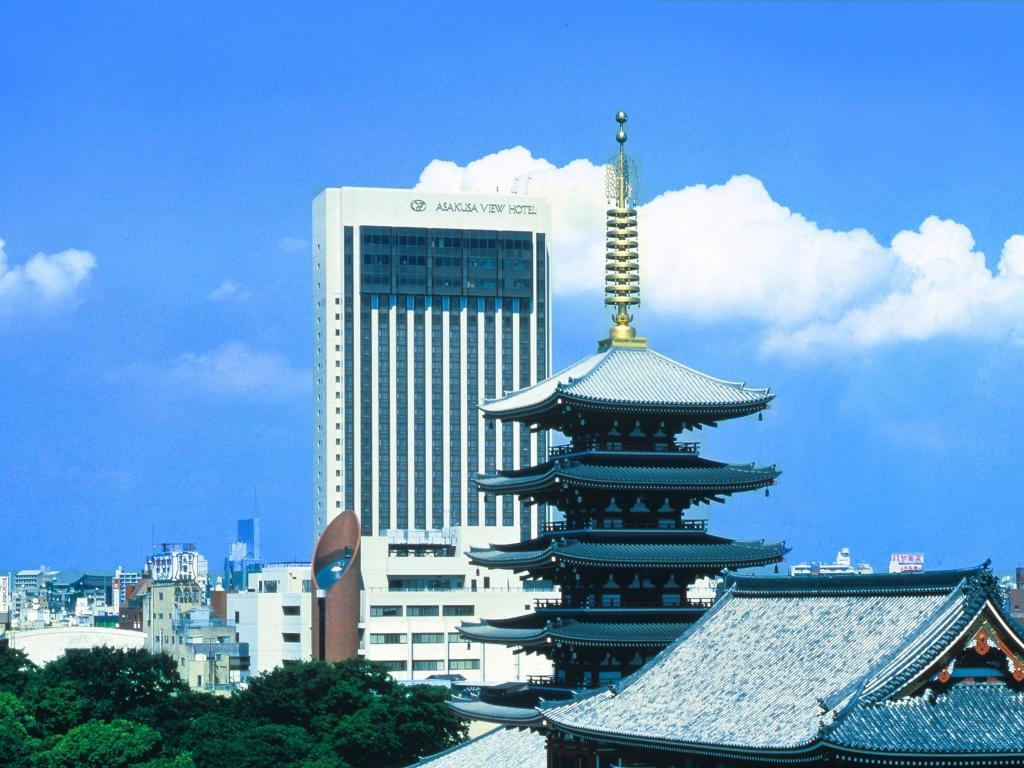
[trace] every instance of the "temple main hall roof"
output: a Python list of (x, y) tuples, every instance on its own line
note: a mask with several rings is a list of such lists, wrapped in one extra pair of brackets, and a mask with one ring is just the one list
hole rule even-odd
[[(938, 695), (923, 686), (936, 684), (939, 671), (980, 626), (988, 627), (1010, 651), (1010, 671), (1015, 671), (1024, 653), (1024, 633), (1005, 613), (991, 573), (985, 568), (919, 574), (757, 578), (731, 577), (726, 595), (685, 633), (646, 666), (613, 688), (580, 694), (574, 702), (541, 709), (548, 723), (558, 730), (603, 742), (668, 752), (792, 757), (823, 748), (883, 753), (898, 751), (986, 755), (1024, 752), (1024, 697), (1000, 682), (963, 682)], [(992, 733), (978, 736), (981, 724)]]
[(510, 729), (499, 727), (443, 752), (422, 759), (415, 765), (433, 768), (480, 768), (484, 766), (507, 768), (540, 768), (547, 764), (545, 736), (530, 730)]
[(484, 403), (481, 408), (485, 415), (505, 419), (524, 419), (535, 418), (557, 407), (560, 401), (599, 407), (603, 404), (626, 410), (674, 412), (694, 415), (695, 421), (707, 423), (750, 414), (764, 409), (773, 397), (768, 388), (747, 387), (744, 383), (725, 381), (697, 371), (647, 348), (609, 347), (532, 386)]

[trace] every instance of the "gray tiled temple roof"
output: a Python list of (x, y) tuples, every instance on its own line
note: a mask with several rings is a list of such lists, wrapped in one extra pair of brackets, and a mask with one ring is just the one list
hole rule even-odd
[(546, 765), (546, 749), (544, 736), (528, 729), (523, 730), (499, 727), (444, 752), (422, 759), (416, 765), (437, 768), (540, 768)]
[(554, 487), (560, 483), (580, 487), (605, 488), (645, 488), (679, 490), (700, 494), (717, 494), (759, 489), (771, 485), (781, 473), (773, 466), (757, 467), (753, 464), (705, 466), (641, 466), (592, 464), (572, 461), (555, 461), (539, 467), (537, 473), (519, 472), (477, 477), (475, 482), (482, 490), (501, 493), (533, 492)]
[[(808, 749), (817, 741), (831, 697), (846, 689), (846, 702), (882, 671), (878, 666), (916, 642), (920, 633), (954, 612), (955, 603), (971, 603), (984, 588), (975, 579), (981, 570), (893, 576), (733, 578), (725, 596), (675, 642), (642, 669), (615, 687), (545, 711), (546, 717), (561, 731), (600, 735), (604, 740), (678, 751), (703, 746), (735, 752)], [(913, 658), (891, 666), (889, 677), (900, 676)]]
[(722, 419), (762, 410), (773, 397), (768, 388), (751, 388), (742, 383), (718, 379), (690, 368), (647, 348), (623, 348), (613, 347), (593, 355), (534, 385), (505, 396), (485, 402), (480, 409), (488, 416), (506, 418), (543, 412), (559, 398), (592, 403), (604, 402), (643, 408), (650, 407), (707, 412), (722, 409), (735, 413), (723, 414)]
[(548, 564), (558, 560), (583, 565), (605, 565), (626, 564), (653, 568), (696, 567), (713, 568), (717, 570), (761, 565), (781, 560), (786, 551), (785, 544), (759, 541), (740, 541), (716, 540), (712, 537), (695, 536), (693, 543), (673, 542), (628, 543), (572, 540), (554, 540), (547, 548), (529, 551), (505, 551), (494, 549), (472, 549), (466, 553), (472, 562), (483, 566), (524, 569)]
[(473, 640), (525, 646), (546, 645), (550, 640), (567, 642), (577, 645), (615, 646), (668, 645), (692, 625), (687, 622), (666, 622), (662, 623), (648, 622), (592, 622), (569, 619), (561, 622), (549, 623), (537, 628), (503, 627), (485, 623), (460, 625), (459, 630), (462, 635)]
[(1003, 683), (965, 682), (952, 687), (948, 692), (936, 695), (929, 691), (924, 695), (876, 704), (858, 705), (839, 718), (825, 735), (825, 742), (844, 748), (892, 754), (914, 753), (940, 755), (1024, 753), (1024, 693), (1012, 691)]

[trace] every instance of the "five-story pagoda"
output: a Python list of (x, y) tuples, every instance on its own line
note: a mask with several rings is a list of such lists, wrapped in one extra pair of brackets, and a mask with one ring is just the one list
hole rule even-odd
[(768, 390), (713, 378), (660, 355), (635, 333), (629, 309), (640, 303), (636, 212), (631, 203), (634, 174), (624, 150), (626, 114), (617, 114), (619, 152), (608, 168), (608, 195), (614, 206), (607, 213), (606, 304), (615, 307), (614, 324), (595, 354), (538, 384), (480, 406), (486, 419), (527, 423), (534, 429), (554, 429), (564, 434), (570, 443), (551, 450), (546, 463), (477, 477), (479, 488), (495, 494), (517, 494), (526, 503), (554, 504), (565, 520), (547, 524), (537, 539), (469, 551), (469, 558), (480, 567), (511, 569), (533, 579), (548, 579), (560, 587), (560, 601), (538, 602), (533, 612), (518, 617), (463, 625), (459, 631), (469, 640), (506, 644), (550, 657), (556, 674), (544, 689), (516, 686), (481, 691), (481, 700), (455, 702), (455, 708), (469, 717), (523, 723), (536, 716), (532, 706), (538, 697), (551, 698), (556, 689), (580, 689), (611, 683), (638, 669), (673, 640), (710, 606), (707, 597), (694, 598), (693, 582), (725, 571), (780, 562), (786, 550), (782, 544), (719, 538), (708, 533), (706, 515), (696, 514), (696, 507), (738, 492), (768, 488), (780, 474), (774, 466), (726, 464), (701, 457), (697, 443), (677, 441), (679, 433), (764, 411), (774, 396)]

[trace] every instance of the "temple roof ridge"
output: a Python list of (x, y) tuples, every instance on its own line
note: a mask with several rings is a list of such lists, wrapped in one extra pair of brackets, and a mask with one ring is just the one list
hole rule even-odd
[(738, 597), (852, 596), (857, 595), (865, 596), (897, 594), (946, 594), (957, 588), (969, 586), (971, 578), (983, 575), (988, 567), (984, 565), (970, 568), (928, 571), (911, 573), (827, 574), (794, 577), (780, 576), (754, 576), (730, 574), (726, 577), (726, 588)]

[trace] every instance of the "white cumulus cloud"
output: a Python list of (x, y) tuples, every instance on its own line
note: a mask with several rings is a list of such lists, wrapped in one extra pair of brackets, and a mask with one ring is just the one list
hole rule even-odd
[[(887, 344), (949, 336), (995, 341), (1024, 341), (1024, 235), (1010, 237), (995, 271), (988, 269), (966, 226), (930, 216), (917, 230), (904, 230), (885, 246), (863, 228), (840, 231), (824, 228), (773, 199), (760, 180), (740, 174), (719, 185), (697, 185), (665, 192), (639, 208), (642, 302), (656, 312), (702, 323), (742, 317), (758, 325), (764, 352), (795, 355), (842, 352)], [(417, 188), (432, 191), (484, 191), (522, 189), (528, 179), (528, 192), (550, 199), (552, 210), (552, 287), (556, 295), (598, 290), (603, 279), (604, 191), (602, 167), (582, 158), (558, 167), (522, 147), (508, 148), (461, 166), (449, 161), (433, 160), (422, 172)]]
[(932, 216), (924, 221), (918, 231), (902, 231), (893, 238), (890, 251), (897, 259), (895, 276), (902, 285), (889, 291), (874, 301), (852, 307), (834, 322), (812, 324), (793, 330), (773, 330), (764, 343), (765, 350), (796, 354), (830, 349), (865, 348), (902, 341), (916, 341), (945, 336), (991, 341), (1024, 342), (1024, 236), (1016, 235), (1007, 240), (995, 272), (987, 268), (983, 254), (975, 250), (973, 236), (964, 225)]
[(5, 242), (0, 238), (0, 310), (37, 306), (50, 306), (68, 302), (74, 298), (77, 291), (88, 278), (95, 265), (95, 258), (90, 252), (72, 249), (49, 255), (38, 252), (23, 264), (11, 266), (4, 250)]
[(306, 250), (308, 246), (305, 240), (293, 237), (284, 237), (278, 240), (278, 248), (283, 251), (289, 253), (296, 253)]
[(231, 341), (209, 352), (183, 354), (170, 366), (169, 377), (172, 383), (192, 388), (199, 388), (216, 394), (235, 395), (249, 395), (269, 399), (279, 399), (306, 394), (310, 388), (311, 377), (309, 370), (293, 368), (285, 357), (279, 354), (254, 351), (242, 342)]
[(225, 279), (207, 296), (210, 301), (220, 302), (229, 301), (235, 303), (245, 303), (250, 297), (250, 293), (240, 284), (230, 279)]

